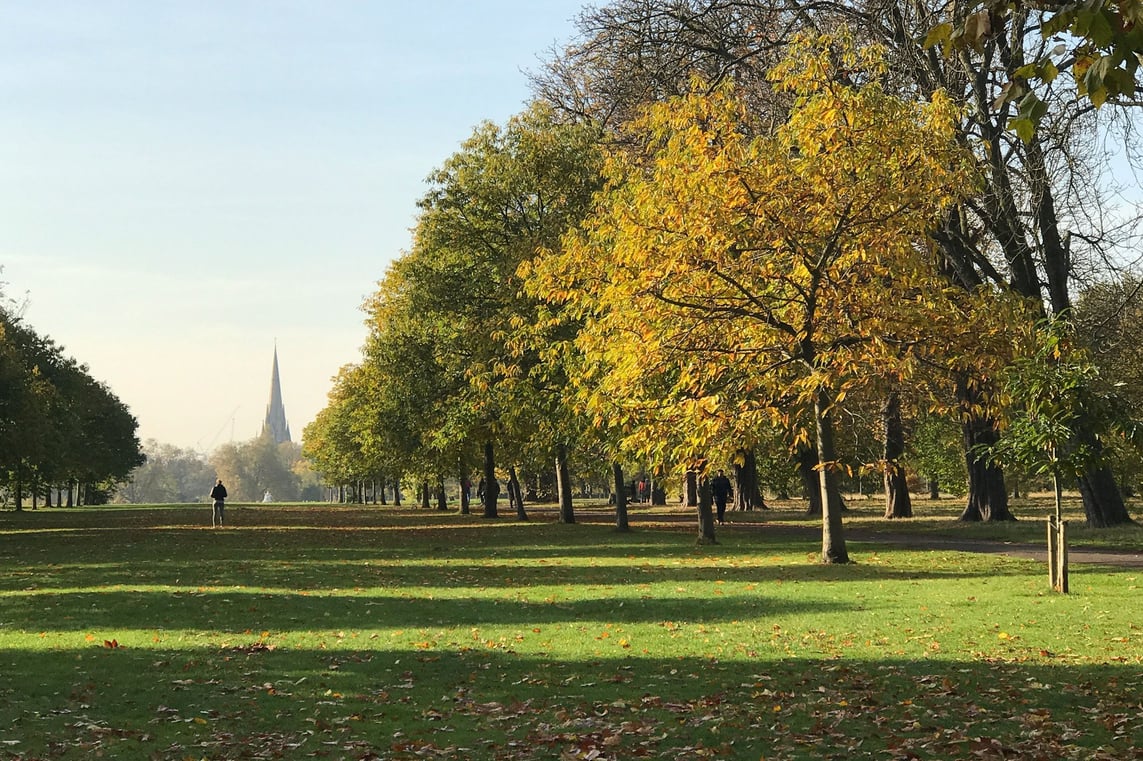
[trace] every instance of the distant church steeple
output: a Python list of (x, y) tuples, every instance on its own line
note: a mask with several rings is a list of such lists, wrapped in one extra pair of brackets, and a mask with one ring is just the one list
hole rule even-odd
[(268, 435), (272, 436), (276, 444), (292, 441), (288, 424), (285, 414), (281, 391), (277, 352), (275, 342), (273, 362), (270, 397), (261, 435)]

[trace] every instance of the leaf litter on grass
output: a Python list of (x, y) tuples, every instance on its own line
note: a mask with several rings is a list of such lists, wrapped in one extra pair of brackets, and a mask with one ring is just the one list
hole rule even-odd
[[(603, 530), (554, 526), (434, 528), (430, 553), (417, 526), (380, 514), (392, 543), (357, 536), (377, 514), (364, 510), (338, 530), (339, 513), (306, 512), (307, 522), (330, 522), (325, 532), (286, 531), (273, 542), (235, 532), (232, 545), (204, 547), (193, 561), (160, 562), (143, 546), (108, 532), (67, 548), (77, 566), (56, 562), (52, 571), (86, 596), (70, 598), (41, 588), (21, 608), (3, 607), (6, 678), (0, 676), (0, 694), (20, 696), (0, 713), (19, 741), (45, 744), (0, 747), (0, 758), (46, 758), (76, 742), (107, 757), (198, 758), (276, 757), (573, 759), (674, 758), (1133, 758), (1140, 746), (1140, 640), (1121, 615), (1129, 600), (1109, 576), (1086, 576), (1086, 601), (1042, 597), (1039, 567), (999, 560), (878, 548), (876, 561), (844, 569), (823, 569), (754, 536), (696, 553), (677, 531), (647, 531), (613, 551)], [(72, 622), (45, 626), (40, 599), (50, 611), (82, 599)], [(144, 573), (154, 593), (126, 585), (118, 565)], [(84, 659), (68, 660), (77, 631), (91, 633)], [(260, 595), (256, 610), (231, 603), (242, 588)], [(94, 599), (107, 628), (92, 628), (83, 622)], [(189, 628), (154, 626), (151, 609)], [(226, 584), (236, 563), (241, 563), (243, 588)], [(33, 648), (18, 633), (26, 628), (38, 634)], [(58, 695), (65, 684), (78, 685), (72, 697)]]

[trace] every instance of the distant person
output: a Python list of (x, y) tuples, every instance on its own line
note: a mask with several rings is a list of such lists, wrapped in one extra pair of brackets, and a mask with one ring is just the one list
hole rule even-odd
[(225, 500), (227, 496), (227, 490), (219, 478), (209, 494), (213, 502), (212, 521), (212, 527), (219, 527), (223, 526), (224, 520), (224, 514)]
[(716, 516), (719, 524), (724, 524), (726, 507), (728, 499), (730, 498), (732, 491), (731, 483), (722, 470), (720, 470), (711, 483), (711, 491), (716, 507)]
[(268, 503), (272, 502), (272, 493), (267, 489), (264, 493), (262, 501), (264, 503)]

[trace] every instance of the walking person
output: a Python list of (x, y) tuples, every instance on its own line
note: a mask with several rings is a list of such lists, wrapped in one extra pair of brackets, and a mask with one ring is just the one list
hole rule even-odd
[(227, 496), (227, 490), (219, 478), (209, 494), (213, 502), (212, 515), (212, 527), (221, 527), (224, 523), (224, 516), (225, 500)]
[(724, 524), (727, 501), (730, 497), (732, 492), (732, 487), (729, 480), (721, 469), (711, 482), (711, 491), (716, 507), (716, 517), (719, 524)]

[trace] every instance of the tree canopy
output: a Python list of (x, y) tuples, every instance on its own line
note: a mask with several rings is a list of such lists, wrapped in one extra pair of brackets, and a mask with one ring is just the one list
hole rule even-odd
[[(370, 332), (360, 364), (345, 369), (307, 443), (327, 475), (382, 467), (427, 480), (466, 474), (483, 455), (485, 478), (495, 479), (492, 446), (510, 463), (566, 462), (576, 452), (702, 475), (712, 462), (744, 465), (759, 446), (780, 447), (815, 479), (823, 508), (823, 560), (844, 561), (837, 477), (873, 460), (894, 476), (885, 488), (904, 490), (904, 463), (946, 480), (968, 472), (966, 520), (1011, 519), (1002, 469), (982, 455), (1017, 417), (1000, 383), (1006, 366), (1024, 359), (1044, 315), (1070, 321), (1079, 277), (1103, 267), (1123, 233), (1102, 214), (1100, 151), (1091, 150), (1092, 104), (1101, 100), (1095, 78), (1070, 87), (1051, 73), (1068, 65), (1083, 79), (1093, 67), (1127, 91), (1113, 56), (1093, 57), (1104, 7), (906, 3), (882, 0), (801, 3), (614, 0), (580, 14), (577, 34), (533, 79), (538, 101), (503, 125), (484, 124), (430, 176), (410, 249), (394, 262), (366, 307)], [(1096, 459), (1078, 478), (1091, 523), (1104, 526), (1127, 518), (1113, 477)], [(1078, 19), (1067, 49), (1092, 59), (1061, 62), (1046, 19)], [(881, 447), (852, 442), (841, 453), (833, 440), (843, 412), (848, 430), (883, 439)], [(1101, 446), (1094, 416), (1080, 416), (1073, 447)], [(961, 426), (961, 462), (949, 461), (949, 423)], [(918, 426), (928, 438), (911, 447), (903, 438)]]
[(0, 308), (0, 466), (18, 509), (22, 506), (24, 490), (38, 494), (40, 489), (59, 486), (80, 487), (87, 502), (104, 502), (115, 485), (123, 482), (131, 471), (145, 460), (136, 434), (137, 422), (128, 409), (108, 387), (91, 377), (86, 367), (70, 357), (50, 338), (42, 336), (21, 319)]
[[(883, 374), (910, 375), (912, 354), (901, 350), (934, 338), (929, 331), (964, 302), (934, 269), (925, 235), (970, 186), (971, 160), (955, 139), (956, 108), (939, 94), (925, 104), (886, 94), (877, 75), (885, 68), (878, 48), (857, 48), (844, 36), (795, 38), (787, 59), (771, 73), (776, 87), (794, 98), (789, 118), (771, 134), (761, 129), (727, 85), (710, 93), (700, 82), (694, 93), (650, 108), (628, 131), (635, 150), (616, 150), (608, 160), (608, 186), (581, 232), (570, 234), (561, 253), (536, 262), (536, 274), (552, 296), (570, 303), (587, 321), (578, 338), (584, 354), (595, 360), (587, 369), (596, 414), (620, 415), (629, 447), (655, 456), (698, 462), (752, 431), (777, 426), (790, 430), (794, 440), (816, 440), (828, 527), (822, 557), (843, 562), (831, 416), (854, 389)], [(843, 70), (863, 72), (869, 79), (856, 83), (839, 76)]]

